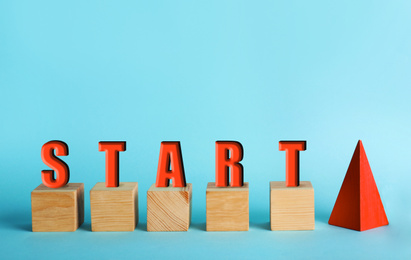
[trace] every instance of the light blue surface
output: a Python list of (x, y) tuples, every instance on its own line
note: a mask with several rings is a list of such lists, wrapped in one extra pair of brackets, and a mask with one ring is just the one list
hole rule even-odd
[[(411, 1), (372, 1), (21, 1), (0, 1), (0, 177), (0, 259), (67, 259), (204, 258), (285, 258), (366, 259), (409, 258), (411, 254), (410, 164), (411, 64)], [(71, 182), (85, 183), (85, 222), (78, 231), (71, 233), (31, 233), (30, 192), (41, 183), (40, 171), (48, 168), (41, 162), (40, 149), (44, 143), (52, 139), (63, 140), (69, 145), (70, 155), (64, 158), (71, 170)], [(245, 181), (250, 182), (250, 230), (246, 232), (205, 232), (205, 193), (207, 182), (214, 180), (214, 141), (224, 139), (241, 141), (244, 148)], [(146, 192), (155, 179), (160, 141), (181, 141), (187, 181), (193, 184), (193, 222), (188, 233), (146, 233)], [(139, 181), (140, 223), (134, 233), (94, 233), (90, 231), (89, 191), (96, 182), (104, 181), (105, 154), (98, 151), (98, 140), (127, 140), (127, 151), (120, 154), (120, 181)], [(358, 139), (363, 142), (391, 225), (361, 233), (331, 226), (327, 222)], [(307, 140), (307, 151), (301, 153), (301, 180), (311, 180), (315, 189), (316, 229), (311, 232), (269, 232), (269, 181), (284, 180), (285, 153), (278, 151), (278, 140)]]

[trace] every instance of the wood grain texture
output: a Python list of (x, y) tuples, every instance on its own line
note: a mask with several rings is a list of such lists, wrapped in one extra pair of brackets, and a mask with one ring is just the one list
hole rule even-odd
[(302, 181), (298, 187), (286, 187), (285, 182), (270, 182), (270, 214), (271, 230), (314, 230), (315, 226), (314, 207), (314, 190), (310, 181)]
[(40, 185), (35, 189), (31, 193), (32, 217), (32, 232), (56, 232), (75, 231), (84, 221), (84, 183), (69, 183), (61, 188), (49, 188), (43, 184)]
[(207, 184), (206, 197), (206, 231), (248, 231), (249, 227), (249, 186), (248, 182), (245, 182), (243, 187), (216, 187), (214, 181)]
[(121, 182), (118, 187), (107, 188), (103, 182), (99, 182), (90, 190), (90, 196), (92, 231), (134, 231), (138, 221), (138, 182)]
[(147, 231), (187, 231), (189, 227), (191, 219), (191, 217), (192, 184), (188, 183), (186, 187), (181, 188), (169, 187), (155, 187), (154, 183), (147, 192)]

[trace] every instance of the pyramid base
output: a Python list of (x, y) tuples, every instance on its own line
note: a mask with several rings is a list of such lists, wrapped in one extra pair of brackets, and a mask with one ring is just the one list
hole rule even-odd
[(369, 230), (385, 226), (389, 225), (389, 223), (384, 223), (376, 226), (360, 227), (354, 227), (349, 225), (345, 225), (340, 223), (334, 223), (331, 221), (329, 221), (328, 224), (335, 226), (352, 230), (355, 230), (360, 232)]

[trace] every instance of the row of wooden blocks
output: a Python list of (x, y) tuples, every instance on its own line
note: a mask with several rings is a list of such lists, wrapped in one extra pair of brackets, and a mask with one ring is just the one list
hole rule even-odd
[[(80, 183), (70, 183), (63, 187), (55, 189), (48, 188), (42, 184), (32, 191), (31, 195), (32, 207), (32, 230), (36, 232), (69, 231), (74, 231), (84, 222), (84, 185)], [(91, 231), (134, 231), (138, 221), (138, 182), (121, 182), (119, 187), (107, 188), (104, 183), (98, 183), (90, 190), (91, 222)], [(310, 182), (306, 181), (300, 183), (299, 187), (286, 187), (284, 182), (270, 182), (270, 214), (271, 230), (314, 230), (314, 191)], [(187, 231), (191, 220), (192, 198), (192, 184), (188, 183), (186, 187), (181, 188), (169, 187), (162, 188), (152, 185), (147, 192), (147, 231)], [(247, 182), (241, 187), (216, 187), (214, 182), (207, 184), (206, 197), (206, 231), (247, 231), (249, 227), (249, 186)]]

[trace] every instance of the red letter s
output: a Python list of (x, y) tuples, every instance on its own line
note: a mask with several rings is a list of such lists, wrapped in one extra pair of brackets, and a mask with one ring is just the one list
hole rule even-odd
[[(42, 146), (41, 153), (41, 157), (44, 163), (48, 166), (54, 170), (44, 170), (40, 173), (42, 173), (42, 181), (44, 185), (50, 188), (59, 188), (67, 184), (69, 180), (69, 168), (67, 164), (55, 156), (68, 156), (69, 152), (67, 144), (61, 141), (50, 141), (46, 143)], [(55, 170), (55, 176), (53, 175)]]

